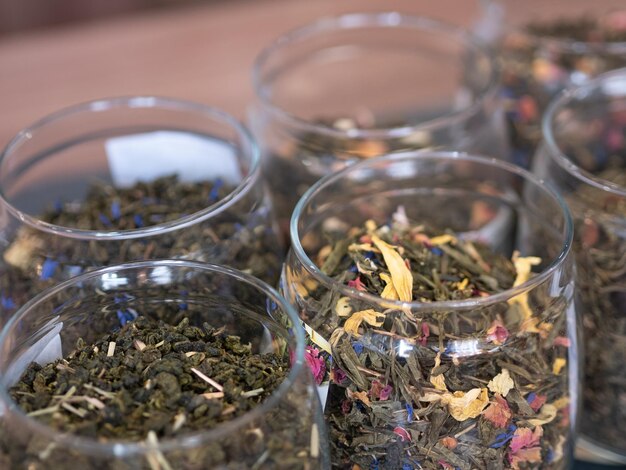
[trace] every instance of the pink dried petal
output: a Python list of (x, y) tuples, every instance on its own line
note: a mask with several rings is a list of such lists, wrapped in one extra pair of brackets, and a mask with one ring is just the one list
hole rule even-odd
[(305, 352), (305, 359), (310, 369), (315, 381), (318, 385), (322, 383), (326, 373), (326, 366), (324, 358), (320, 356), (320, 351), (313, 347), (307, 345)]
[(392, 386), (388, 384), (384, 387), (381, 390), (379, 394), (379, 399), (383, 401), (389, 399), (390, 396), (392, 392)]
[(411, 436), (407, 430), (402, 427), (398, 426), (396, 427), (395, 427), (393, 432), (398, 435), (401, 439), (403, 441), (412, 441)]
[(360, 291), (364, 291), (366, 290), (365, 286), (362, 282), (360, 276), (354, 280), (350, 280), (347, 284), (348, 286)]
[(513, 455), (520, 450), (536, 446), (539, 444), (539, 441), (543, 434), (543, 430), (541, 426), (536, 426), (533, 432), (530, 428), (519, 428), (516, 430), (510, 443), (510, 449)]
[(502, 344), (508, 339), (509, 335), (508, 329), (505, 327), (499, 319), (495, 319), (487, 332), (487, 341), (492, 342), (498, 345)]
[(491, 403), (487, 409), (482, 413), (483, 417), (492, 423), (496, 428), (506, 428), (512, 416), (509, 405), (506, 400), (499, 395), (495, 396), (496, 401)]
[(541, 408), (546, 402), (547, 400), (547, 396), (545, 395), (537, 394), (529, 404), (533, 411), (538, 412)]
[(559, 346), (570, 347), (571, 343), (570, 339), (566, 337), (562, 336), (559, 336), (555, 338), (554, 342), (554, 346)]

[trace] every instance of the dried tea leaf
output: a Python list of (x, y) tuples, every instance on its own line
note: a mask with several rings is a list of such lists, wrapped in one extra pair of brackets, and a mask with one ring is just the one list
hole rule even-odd
[(409, 302), (412, 300), (413, 279), (411, 272), (407, 267), (404, 260), (394, 248), (382, 240), (377, 235), (372, 235), (372, 240), (375, 245), (381, 252), (385, 262), (390, 272), (393, 284), (398, 294), (399, 300)]
[(488, 388), (492, 393), (496, 393), (504, 397), (506, 397), (510, 390), (514, 387), (514, 383), (509, 373), (508, 369), (502, 369), (502, 372), (493, 378), (488, 384)]

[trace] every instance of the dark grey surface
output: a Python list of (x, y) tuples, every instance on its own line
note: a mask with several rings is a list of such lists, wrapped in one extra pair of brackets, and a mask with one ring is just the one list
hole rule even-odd
[(574, 465), (573, 470), (617, 470), (626, 469), (626, 466), (610, 466), (590, 463), (576, 460)]

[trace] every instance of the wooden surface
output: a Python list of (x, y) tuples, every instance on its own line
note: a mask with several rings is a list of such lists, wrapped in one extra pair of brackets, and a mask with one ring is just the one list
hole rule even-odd
[(251, 66), (259, 51), (281, 33), (311, 21), (318, 17), (339, 12), (385, 10), (395, 10), (427, 15), (459, 24), (469, 25), (478, 11), (478, 0), (289, 0), (230, 0), (226, 2), (152, 12), (145, 12), (124, 17), (11, 36), (0, 39), (0, 147), (4, 146), (17, 131), (49, 113), (72, 104), (98, 98), (119, 95), (154, 94), (193, 100), (216, 106), (244, 118), (246, 105), (252, 101)]

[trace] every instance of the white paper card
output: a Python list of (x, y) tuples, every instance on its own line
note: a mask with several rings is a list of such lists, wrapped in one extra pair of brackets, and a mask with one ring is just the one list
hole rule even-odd
[(221, 178), (228, 184), (238, 184), (242, 177), (235, 149), (225, 141), (183, 132), (169, 131), (157, 131), (111, 138), (104, 142), (113, 183), (120, 187), (129, 187), (140, 181), (149, 181), (160, 177), (177, 174), (181, 181), (190, 182)]

